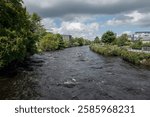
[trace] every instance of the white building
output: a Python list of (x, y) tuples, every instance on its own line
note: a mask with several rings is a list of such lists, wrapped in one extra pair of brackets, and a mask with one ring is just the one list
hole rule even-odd
[(135, 34), (133, 34), (133, 40), (137, 40), (141, 39), (143, 42), (144, 43), (150, 42), (150, 31), (144, 31), (142, 32), (135, 32)]

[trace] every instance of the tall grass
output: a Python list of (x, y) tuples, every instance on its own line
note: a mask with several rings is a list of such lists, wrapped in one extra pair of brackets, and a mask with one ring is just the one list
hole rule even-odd
[(119, 46), (113, 45), (105, 45), (95, 44), (91, 44), (90, 47), (91, 50), (102, 55), (107, 56), (118, 56), (122, 58), (122, 59), (131, 63), (136, 64), (150, 66), (150, 54), (145, 53), (133, 52), (127, 51), (126, 49), (118, 47)]

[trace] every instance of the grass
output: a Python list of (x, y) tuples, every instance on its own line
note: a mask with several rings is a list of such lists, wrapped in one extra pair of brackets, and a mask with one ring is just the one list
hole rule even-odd
[(90, 47), (91, 50), (99, 54), (106, 56), (118, 56), (122, 58), (124, 60), (137, 65), (141, 65), (150, 66), (150, 54), (144, 53), (135, 52), (127, 51), (127, 49), (118, 47), (119, 46), (113, 45), (105, 45), (95, 44), (91, 44)]

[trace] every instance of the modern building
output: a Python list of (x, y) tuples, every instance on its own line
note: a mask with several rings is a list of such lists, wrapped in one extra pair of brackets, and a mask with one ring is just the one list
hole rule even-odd
[(72, 37), (71, 35), (62, 35), (63, 40), (68, 40), (68, 41), (73, 38)]
[(137, 40), (141, 39), (143, 43), (145, 43), (150, 42), (150, 31), (142, 31), (140, 32), (135, 32), (135, 34), (133, 34), (133, 40)]

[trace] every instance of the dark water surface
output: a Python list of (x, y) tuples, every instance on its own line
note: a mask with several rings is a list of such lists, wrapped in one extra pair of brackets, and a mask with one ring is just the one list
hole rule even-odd
[(89, 50), (88, 45), (83, 47), (69, 48), (64, 50), (53, 52), (48, 52), (41, 55), (35, 55), (25, 62), (26, 66), (18, 68), (16, 75), (12, 77), (4, 76), (0, 76), (0, 99), (60, 99), (118, 99), (150, 99), (150, 70), (138, 67), (125, 62), (122, 59), (114, 57), (104, 57), (97, 54)]

